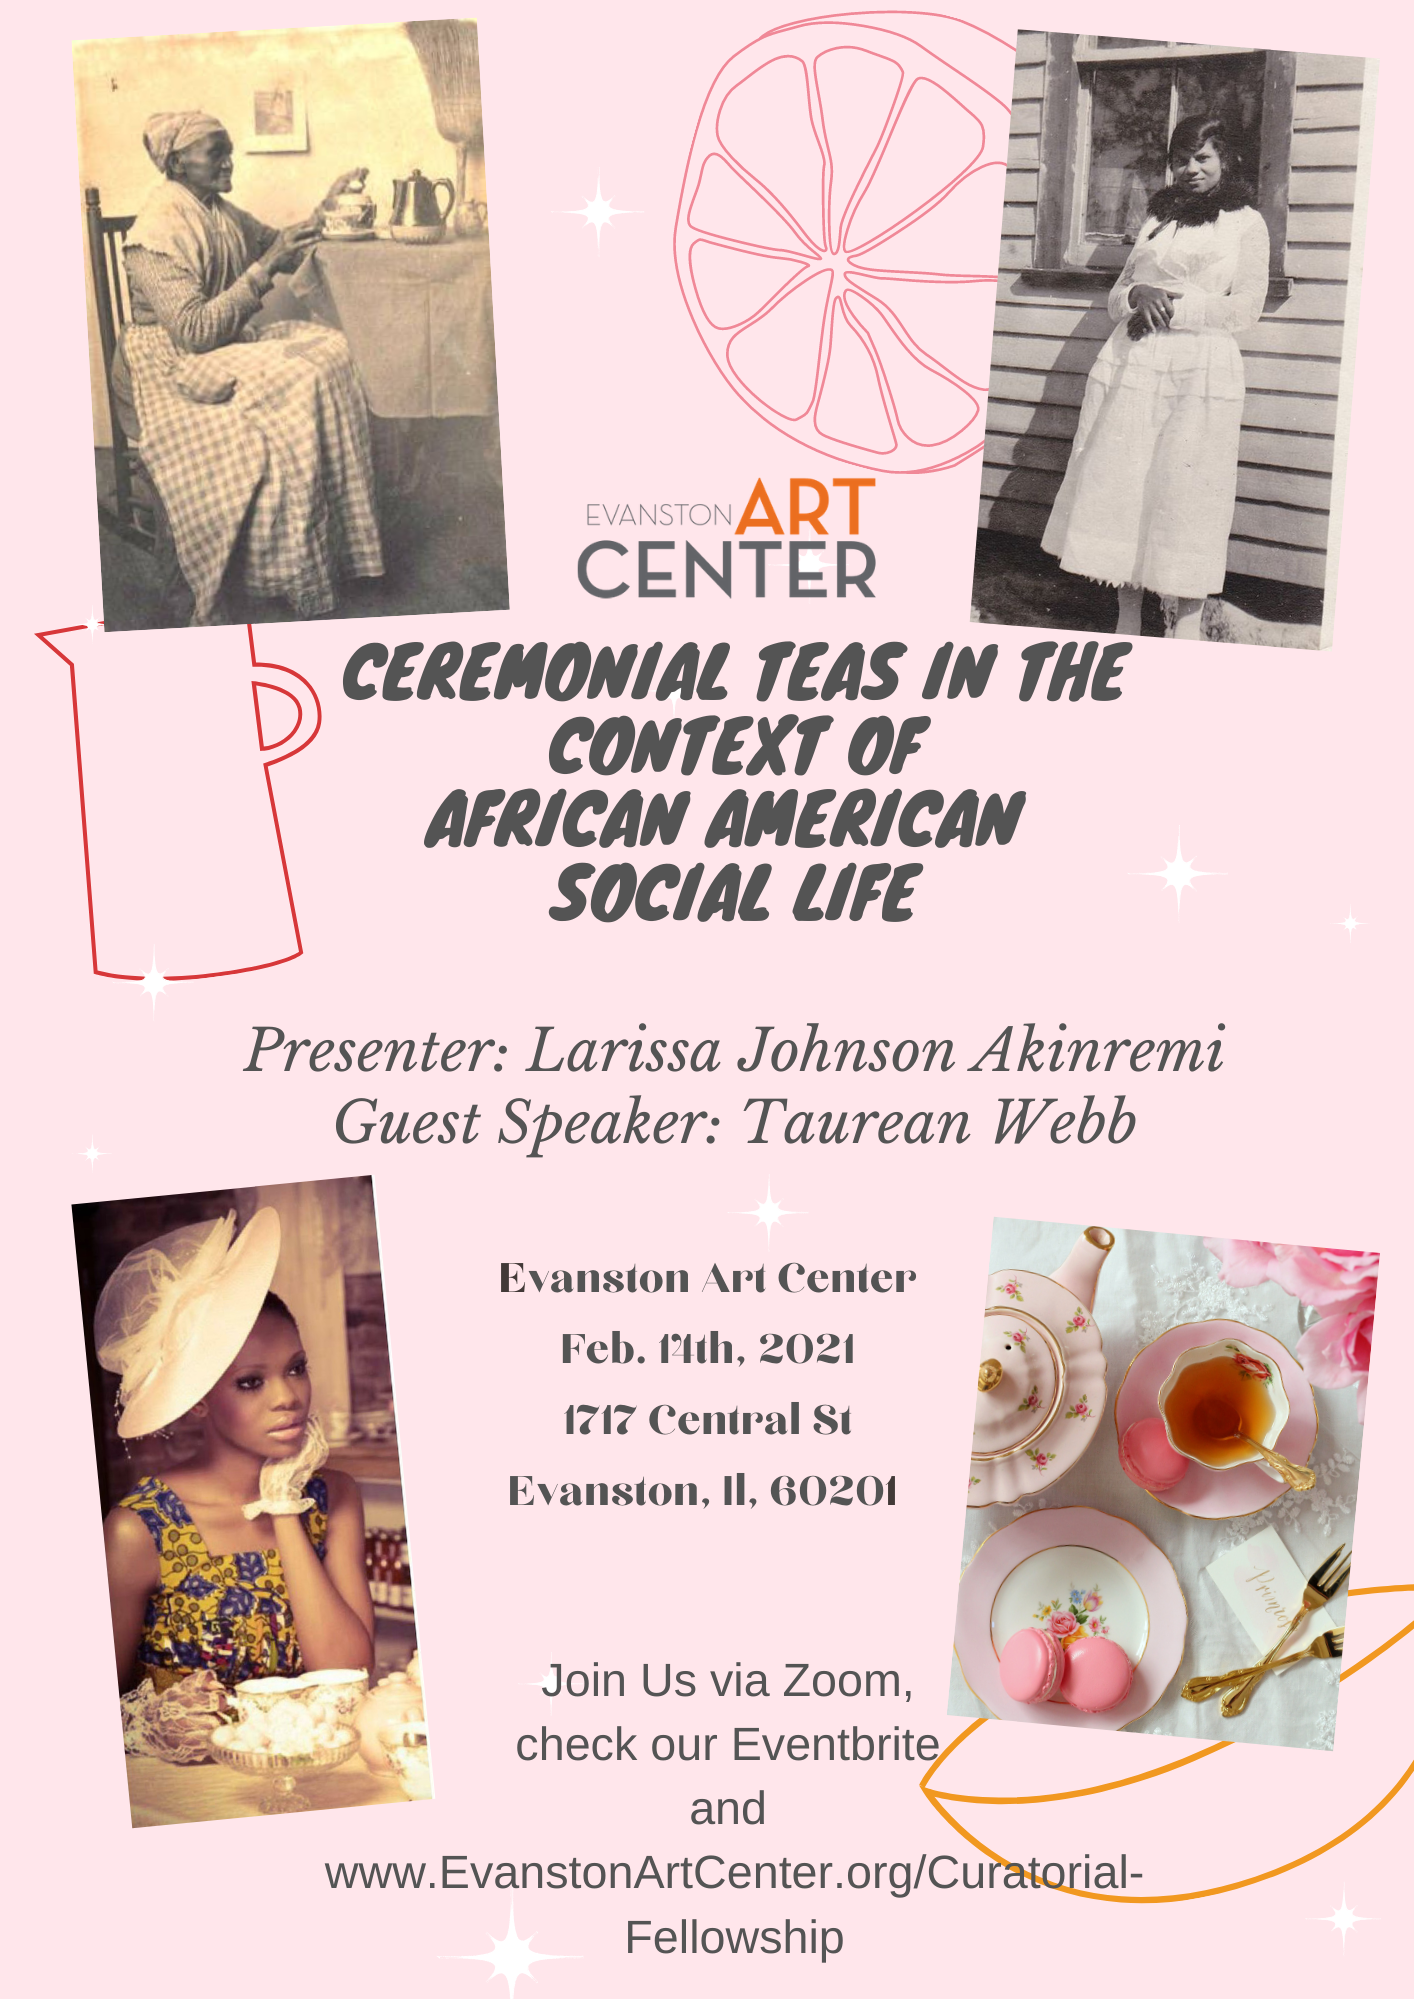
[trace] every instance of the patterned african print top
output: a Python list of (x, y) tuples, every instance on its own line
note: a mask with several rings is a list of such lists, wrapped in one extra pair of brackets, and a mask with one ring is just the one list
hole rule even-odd
[[(218, 1555), (210, 1552), (180, 1496), (155, 1474), (142, 1480), (119, 1504), (137, 1514), (150, 1532), (159, 1555), (160, 1581), (148, 1604), (138, 1655), (145, 1676), (161, 1689), (182, 1675), (205, 1667), (229, 1687), (249, 1678), (298, 1675), (303, 1669), (279, 1551), (255, 1550)], [(301, 1517), (319, 1559), (325, 1558), (328, 1521), (328, 1494), (325, 1479), (315, 1475), (305, 1487), (315, 1506)]]

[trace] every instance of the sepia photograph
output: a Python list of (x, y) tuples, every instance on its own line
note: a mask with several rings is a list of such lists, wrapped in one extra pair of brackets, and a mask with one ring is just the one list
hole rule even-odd
[(115, 1670), (132, 1824), (137, 1827), (429, 1798), (431, 1781), (373, 1190), (368, 1176), (80, 1204), (73, 1212), (114, 1657), (94, 1665), (98, 1679)]
[(1370, 99), (1362, 58), (1031, 31), (1018, 37), (974, 583), (973, 618), (989, 623), (1308, 649), (1329, 643), (1351, 342), (1363, 209), (1362, 146)]
[(79, 42), (74, 57), (104, 623), (111, 630), (504, 609), (508, 603), (478, 38), (473, 20)]

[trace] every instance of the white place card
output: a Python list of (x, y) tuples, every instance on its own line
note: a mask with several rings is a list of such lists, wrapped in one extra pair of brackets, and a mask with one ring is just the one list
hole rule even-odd
[[(1255, 1646), (1252, 1664), (1265, 1655), (1300, 1608), (1306, 1579), (1274, 1529), (1268, 1527), (1237, 1547), (1222, 1551), (1207, 1567), (1207, 1572)], [(1326, 1610), (1308, 1614), (1283, 1650), (1283, 1656), (1302, 1651), (1319, 1633), (1333, 1629), (1334, 1621)]]

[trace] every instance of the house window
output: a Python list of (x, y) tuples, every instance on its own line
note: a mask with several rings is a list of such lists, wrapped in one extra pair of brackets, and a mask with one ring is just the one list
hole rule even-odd
[(1200, 112), (1221, 118), (1238, 139), (1244, 175), (1252, 185), (1272, 236), (1274, 278), (1282, 278), (1294, 75), (1294, 59), (1274, 52), (1106, 37), (1050, 35), (1048, 43), (1034, 275), (1074, 283), (1090, 273), (1103, 280), (1122, 266), (1147, 214), (1150, 198), (1166, 179), (1170, 134), (1181, 121)]

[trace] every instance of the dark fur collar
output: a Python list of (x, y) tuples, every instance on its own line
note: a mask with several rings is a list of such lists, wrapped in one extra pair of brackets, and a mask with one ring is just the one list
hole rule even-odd
[(1220, 213), (1238, 210), (1253, 205), (1250, 190), (1238, 180), (1225, 177), (1216, 188), (1202, 194), (1194, 194), (1176, 185), (1168, 185), (1157, 189), (1150, 201), (1149, 213), (1161, 223), (1173, 222), (1179, 227), (1194, 227), (1213, 222)]

